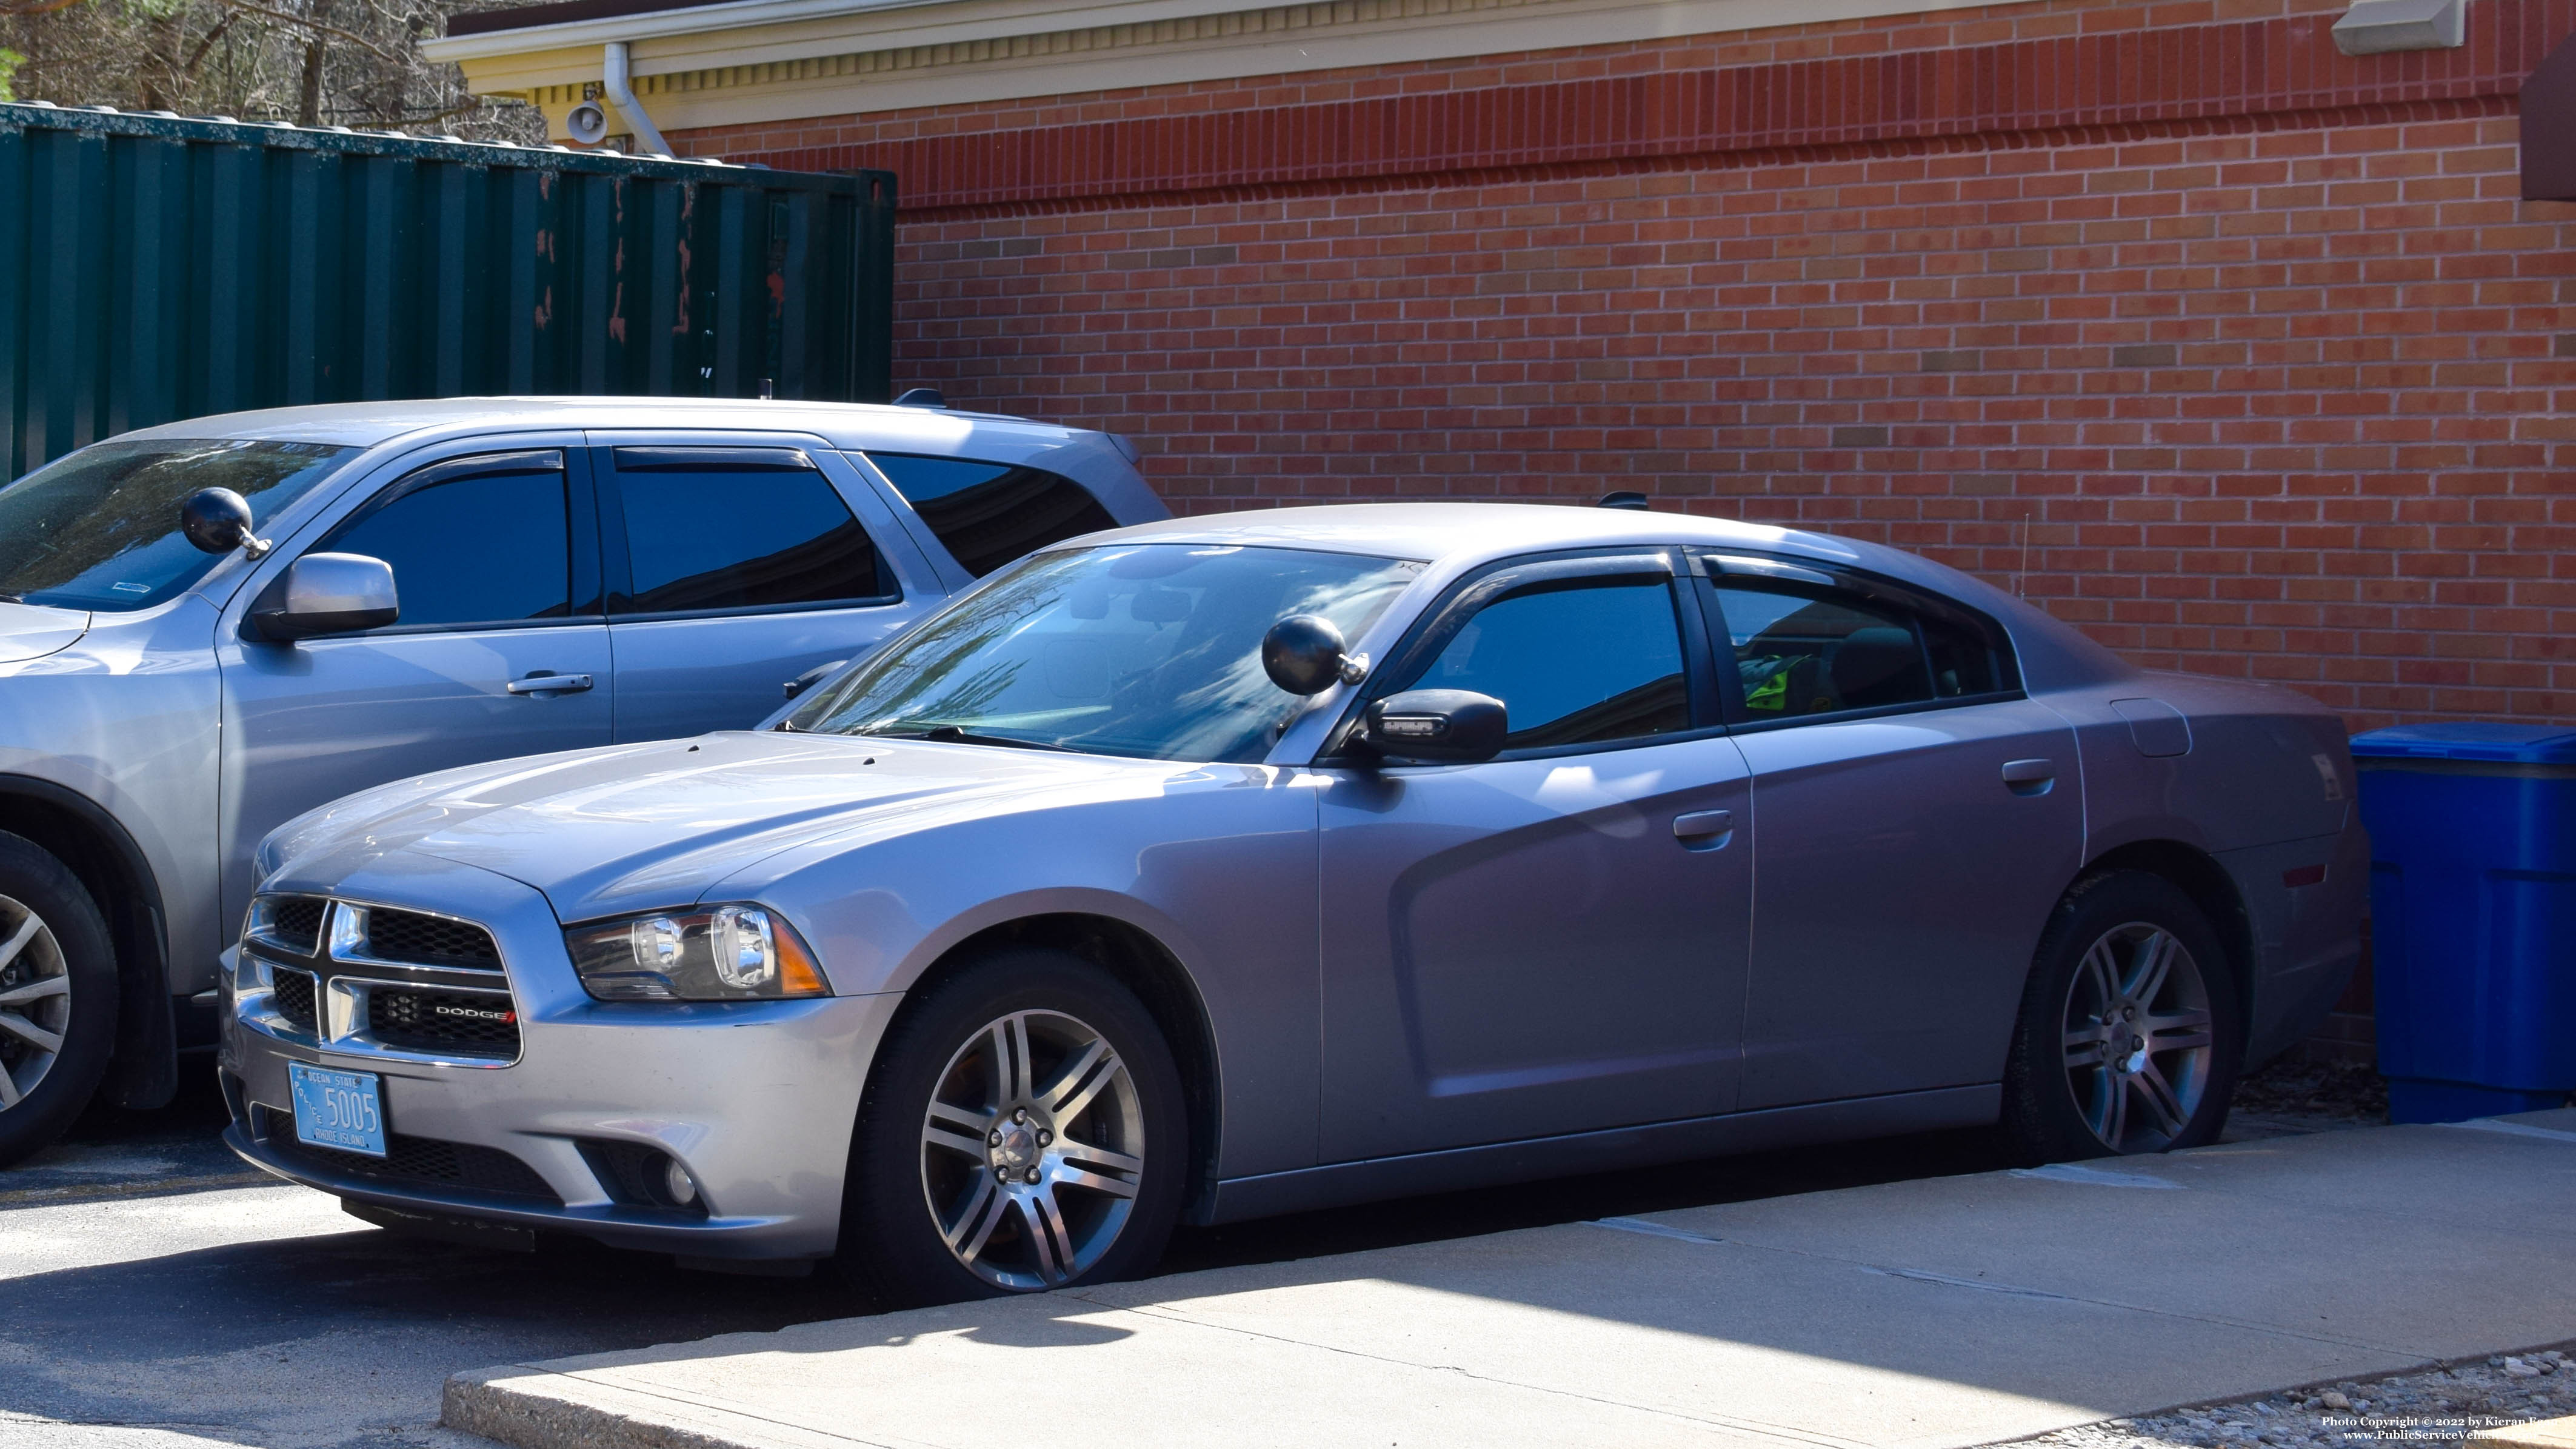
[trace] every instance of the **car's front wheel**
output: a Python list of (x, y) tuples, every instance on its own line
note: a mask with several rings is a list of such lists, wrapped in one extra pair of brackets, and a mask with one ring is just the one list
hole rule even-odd
[(2082, 881), (2060, 902), (2044, 934), (2021, 1007), (2004, 1083), (2004, 1127), (2010, 1148), (2025, 1160), (2049, 1162), (2185, 1148), (2214, 1141), (2225, 1124), (2243, 1042), (2237, 996), (2226, 950), (2205, 916), (2185, 893), (2162, 877), (2139, 871), (2114, 871)]
[(1190, 1154), (1179, 1073), (1152, 1016), (1132, 992), (1100, 968), (1064, 952), (1014, 948), (993, 955), (931, 989), (888, 1034), (863, 1101), (846, 1193), (842, 1251), (845, 1262), (880, 1290), (906, 1302), (942, 1302), (1111, 1280), (1146, 1270), (1157, 1260), (1177, 1216)]
[(89, 1101), (104, 1074), (114, 1046), (118, 983), (112, 947), (99, 910), (76, 876), (49, 853), (21, 837), (0, 832), (0, 1166), (6, 1166), (54, 1142)]

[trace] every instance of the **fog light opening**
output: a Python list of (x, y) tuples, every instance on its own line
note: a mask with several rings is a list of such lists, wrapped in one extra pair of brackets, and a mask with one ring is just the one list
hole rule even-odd
[(689, 1173), (677, 1160), (665, 1158), (662, 1188), (670, 1203), (680, 1208), (696, 1205), (699, 1195), (698, 1187)]

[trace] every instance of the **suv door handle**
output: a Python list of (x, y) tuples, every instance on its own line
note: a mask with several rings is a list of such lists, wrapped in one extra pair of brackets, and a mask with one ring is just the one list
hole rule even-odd
[(594, 677), (589, 674), (556, 674), (549, 671), (536, 671), (523, 679), (509, 682), (505, 687), (507, 692), (516, 695), (534, 695), (583, 692), (594, 688)]
[(2001, 779), (2014, 793), (2026, 796), (2044, 794), (2052, 787), (2056, 772), (2053, 761), (2046, 759), (2023, 759), (2006, 762), (2001, 769)]
[(1712, 837), (1722, 837), (1731, 833), (1733, 826), (1732, 812), (1728, 810), (1720, 809), (1682, 814), (1676, 817), (1671, 825), (1674, 837), (1686, 842), (1705, 841)]

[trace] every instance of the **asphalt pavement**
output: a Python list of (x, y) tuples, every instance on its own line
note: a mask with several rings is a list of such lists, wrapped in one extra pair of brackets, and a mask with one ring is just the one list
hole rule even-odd
[[(480, 1441), (437, 1428), (442, 1381), (459, 1371), (763, 1331), (880, 1310), (822, 1281), (745, 1278), (679, 1271), (664, 1260), (564, 1242), (531, 1257), (405, 1239), (348, 1218), (331, 1198), (254, 1173), (215, 1140), (224, 1116), (208, 1072), (191, 1071), (180, 1102), (158, 1114), (92, 1113), (65, 1144), (0, 1175), (0, 1449), (199, 1449), (218, 1443), (278, 1449), (489, 1449)], [(1263, 1265), (1562, 1224), (1984, 1170), (1995, 1165), (1978, 1133), (1950, 1133), (1773, 1153), (1357, 1208), (1181, 1233), (1160, 1268), (1166, 1274)], [(2322, 1124), (2245, 1119), (2234, 1135), (2258, 1136)]]

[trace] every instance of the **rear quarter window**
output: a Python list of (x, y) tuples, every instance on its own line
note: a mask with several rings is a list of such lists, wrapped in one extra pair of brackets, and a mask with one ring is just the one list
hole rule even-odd
[(1116, 527), (1116, 522), (1088, 491), (1069, 478), (1040, 469), (954, 458), (870, 452), (864, 456), (893, 484), (951, 555), (970, 576), (980, 578), (1036, 550), (1071, 537)]

